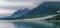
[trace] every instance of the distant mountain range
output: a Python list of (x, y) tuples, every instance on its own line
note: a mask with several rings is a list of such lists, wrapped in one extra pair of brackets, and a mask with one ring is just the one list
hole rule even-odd
[(28, 8), (24, 8), (26, 9), (21, 9), (16, 12), (12, 15), (11, 16), (15, 17), (19, 17), (27, 13), (29, 10)]
[[(59, 13), (56, 12), (60, 9), (59, 6), (60, 8), (59, 2), (44, 2), (44, 3), (33, 9), (26, 14), (21, 17), (30, 18), (34, 18), (41, 17), (49, 15), (54, 15)], [(57, 3), (58, 3), (58, 4), (57, 5)]]
[(15, 19), (15, 18), (23, 16), (25, 13), (26, 15), (28, 11), (31, 11), (27, 8), (23, 9), (20, 9), (16, 12), (10, 16), (1, 18), (2, 19)]
[(30, 18), (34, 18), (43, 17), (48, 15), (52, 15), (59, 14), (57, 12), (60, 8), (60, 2), (45, 2), (43, 3), (37, 7), (31, 10), (30, 10), (27, 8), (23, 10), (19, 10), (12, 15), (11, 17), (5, 18), (3, 19), (21, 19)]

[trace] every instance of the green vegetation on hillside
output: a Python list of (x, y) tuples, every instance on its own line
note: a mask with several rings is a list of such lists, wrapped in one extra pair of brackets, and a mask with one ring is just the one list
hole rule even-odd
[(51, 18), (45, 20), (60, 20), (60, 14), (56, 16)]

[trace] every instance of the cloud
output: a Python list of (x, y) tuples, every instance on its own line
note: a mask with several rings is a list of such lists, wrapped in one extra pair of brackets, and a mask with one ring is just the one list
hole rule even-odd
[(47, 2), (60, 2), (60, 0), (44, 0)]
[(22, 8), (29, 8), (30, 10), (36, 7), (44, 2), (44, 0), (26, 0), (18, 1), (14, 1), (10, 0), (12, 1), (0, 0), (0, 16), (6, 16), (7, 14), (7, 16), (11, 15), (19, 9)]
[(39, 5), (37, 4), (41, 4), (44, 0), (11, 0), (5, 1), (7, 0), (1, 0), (0, 3), (0, 7), (3, 6), (15, 6), (20, 7), (18, 6), (22, 7), (33, 8), (37, 6)]
[(0, 9), (0, 17), (10, 16), (17, 10), (6, 9)]
[(15, 2), (4, 1), (0, 1), (0, 6), (18, 6), (29, 7), (34, 6), (34, 2), (27, 2), (23, 1)]

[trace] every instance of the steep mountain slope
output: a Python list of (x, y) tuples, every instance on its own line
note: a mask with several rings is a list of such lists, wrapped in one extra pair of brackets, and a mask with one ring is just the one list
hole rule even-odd
[[(27, 17), (30, 18), (41, 17), (49, 15), (53, 15), (58, 13), (57, 12), (58, 10), (59, 9), (60, 9), (59, 7), (58, 9), (58, 6), (59, 5), (60, 7), (59, 2), (45, 2), (42, 4), (30, 11), (25, 15), (24, 15), (27, 19)], [(55, 6), (54, 7), (54, 5), (55, 5)], [(57, 3), (58, 3), (58, 4), (57, 4)]]
[[(4, 18), (7, 19), (21, 19), (30, 18), (34, 18), (43, 17), (48, 15), (52, 15), (59, 14), (57, 12), (60, 8), (60, 2), (45, 2), (43, 3), (37, 7), (33, 9), (30, 11), (27, 10), (29, 9), (26, 9), (22, 11), (20, 11), (20, 10), (15, 13), (9, 18)], [(16, 16), (18, 17), (13, 17)], [(25, 13), (26, 11), (27, 13)], [(28, 11), (29, 12), (27, 12), (27, 11)], [(22, 15), (22, 16), (21, 17), (21, 15)]]
[(24, 15), (25, 14), (30, 10), (27, 8), (23, 9), (21, 9), (16, 12), (11, 16), (15, 17), (18, 17)]

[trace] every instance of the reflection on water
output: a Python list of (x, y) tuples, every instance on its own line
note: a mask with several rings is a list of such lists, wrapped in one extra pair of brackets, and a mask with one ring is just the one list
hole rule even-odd
[(39, 22), (14, 22), (14, 24), (16, 27), (17, 28), (60, 28), (59, 25), (60, 24), (49, 22), (41, 21)]
[(1, 22), (0, 20), (0, 28), (60, 28), (60, 22), (52, 22), (42, 21), (30, 22)]
[(56, 28), (60, 28), (60, 22), (54, 22), (54, 23), (56, 26)]

